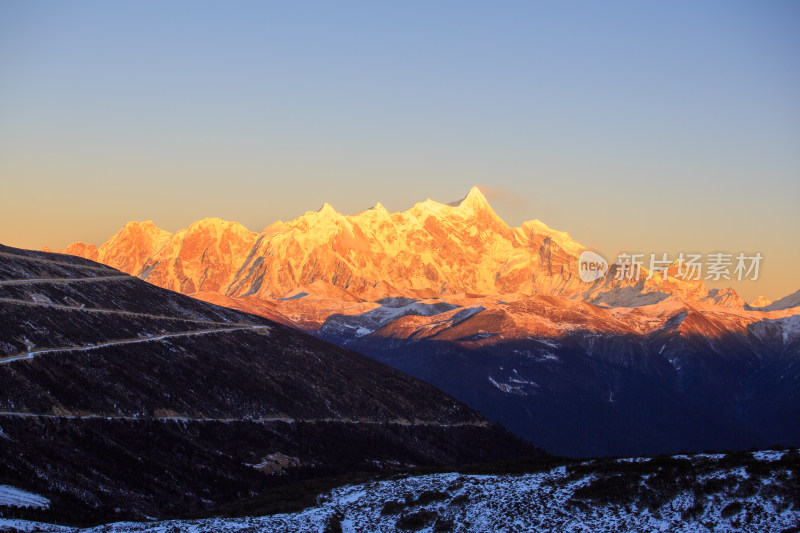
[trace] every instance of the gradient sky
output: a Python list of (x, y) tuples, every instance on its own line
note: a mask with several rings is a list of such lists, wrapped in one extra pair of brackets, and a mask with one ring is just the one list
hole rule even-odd
[(325, 2), (79, 1), (0, 0), (0, 242), (11, 246), (61, 248), (73, 240), (101, 243), (128, 221), (150, 219), (171, 232), (209, 215), (237, 221), (257, 231), (277, 219), (291, 219), (328, 201), (342, 213), (356, 213), (380, 201), (390, 210), (403, 210), (429, 197), (444, 202), (462, 198), (473, 184), (481, 186), (500, 215), (512, 226), (535, 217), (613, 258), (621, 249), (645, 252), (762, 252), (762, 280), (732, 284), (747, 300), (762, 294), (774, 299), (799, 289), (800, 249), (800, 2), (633, 2)]

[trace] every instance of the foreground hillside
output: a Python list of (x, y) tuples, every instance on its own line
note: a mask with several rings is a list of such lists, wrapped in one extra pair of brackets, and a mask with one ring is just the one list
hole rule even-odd
[(80, 258), (0, 247), (0, 485), (41, 494), (52, 503), (45, 509), (25, 511), (30, 515), (82, 523), (126, 517), (179, 516), (233, 502), (299, 476), (305, 478), (359, 470), (372, 471), (422, 466), (466, 464), (536, 454), (535, 450), (436, 388), (375, 361), (268, 320), (192, 299), (154, 286), (110, 268)]
[(552, 465), (544, 463), (516, 474), (482, 473), (452, 473), (408, 476), (344, 486), (320, 495), (317, 504), (297, 513), (258, 517), (146, 523), (117, 523), (83, 532), (131, 533), (292, 532), (300, 531), (385, 532), (407, 531), (466, 532), (570, 531), (579, 532), (615, 531), (620, 532), (659, 531), (775, 532), (796, 531), (800, 524), (800, 457), (796, 450), (747, 453), (591, 461)]

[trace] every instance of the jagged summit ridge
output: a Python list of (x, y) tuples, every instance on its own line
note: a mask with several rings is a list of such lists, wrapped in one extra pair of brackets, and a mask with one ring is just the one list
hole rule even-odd
[[(429, 199), (416, 204), (406, 211), (390, 213), (381, 203), (356, 215), (343, 215), (326, 202), (319, 208), (288, 222), (276, 221), (260, 233), (252, 232), (240, 224), (215, 218), (203, 219), (173, 234), (157, 227), (151, 222), (129, 223), (99, 249), (77, 242), (63, 251), (97, 260), (166, 288), (188, 294), (213, 292), (232, 297), (279, 298), (319, 281), (367, 298), (387, 296), (431, 297), (461, 293), (494, 294), (518, 293), (555, 295), (619, 306), (669, 297), (702, 298), (710, 296), (701, 283), (686, 283), (672, 278), (664, 282), (658, 276), (641, 284), (603, 280), (593, 285), (581, 282), (577, 272), (577, 257), (584, 248), (566, 232), (555, 230), (535, 218), (513, 229), (498, 216), (478, 187), (473, 187), (462, 200), (447, 205)], [(650, 296), (632, 299), (631, 292)]]
[(472, 209), (476, 211), (483, 209), (491, 209), (491, 208), (486, 198), (477, 186), (473, 186), (465, 198), (459, 202), (458, 207)]
[[(260, 234), (251, 233), (238, 224), (208, 218), (172, 235), (152, 226), (151, 235), (138, 231), (142, 242), (137, 245), (123, 240), (116, 245), (129, 253), (133, 248), (151, 251), (147, 258), (126, 266), (125, 270), (163, 287), (189, 294), (209, 290), (235, 296), (279, 297), (319, 280), (356, 293), (374, 289), (381, 281), (404, 294), (428, 296), (462, 292), (506, 292), (520, 289), (522, 279), (531, 279), (538, 260), (538, 253), (531, 253), (529, 238), (507, 226), (496, 214), (478, 187), (473, 187), (463, 200), (452, 206), (429, 200), (418, 203), (405, 212), (389, 213), (382, 204), (355, 215), (341, 215), (326, 201), (318, 211), (311, 211), (290, 222), (271, 224)], [(215, 228), (204, 231), (205, 242), (194, 237), (200, 228)], [(82, 250), (74, 247), (70, 250), (81, 254)], [(520, 268), (528, 270), (523, 275), (518, 272)]]

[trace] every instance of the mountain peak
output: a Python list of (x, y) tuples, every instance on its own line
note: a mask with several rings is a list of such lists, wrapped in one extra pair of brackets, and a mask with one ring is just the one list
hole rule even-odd
[(469, 200), (470, 199), (475, 200), (479, 200), (485, 203), (487, 202), (485, 197), (480, 190), (478, 186), (472, 186), (465, 200)]
[(470, 208), (476, 211), (482, 210), (490, 207), (486, 198), (477, 186), (473, 186), (470, 190), (466, 197), (465, 197), (459, 202), (454, 202), (451, 206), (463, 208)]
[(131, 221), (124, 225), (127, 227), (128, 226), (147, 227), (156, 227), (153, 221), (151, 220), (147, 220), (143, 221)]
[(112, 237), (111, 241), (118, 239), (139, 239), (145, 236), (152, 239), (171, 235), (171, 234), (155, 225), (151, 220), (141, 222), (139, 221), (132, 221), (127, 223)]
[(750, 306), (753, 308), (758, 308), (765, 307), (771, 304), (772, 303), (769, 299), (762, 295), (761, 295), (751, 302)]
[(324, 202), (322, 206), (317, 211), (317, 213), (324, 214), (328, 214), (328, 215), (337, 213), (333, 206), (327, 202)]
[(214, 227), (218, 227), (224, 225), (224, 221), (222, 219), (215, 217), (207, 217), (194, 222), (187, 228), (190, 230), (200, 228)]
[(192, 223), (189, 227), (189, 229), (200, 228), (227, 228), (242, 229), (249, 232), (240, 222), (226, 220), (216, 217), (208, 217)]

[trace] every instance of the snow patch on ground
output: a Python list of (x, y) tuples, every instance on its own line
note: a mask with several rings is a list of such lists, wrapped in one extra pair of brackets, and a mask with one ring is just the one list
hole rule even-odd
[(753, 457), (759, 461), (766, 461), (771, 462), (779, 460), (785, 455), (785, 451), (777, 451), (767, 450), (765, 451), (757, 451), (752, 453)]
[(355, 315), (330, 315), (321, 328), (319, 332), (341, 334), (353, 334), (358, 337), (371, 333), (402, 317), (412, 315), (431, 317), (457, 309), (457, 306), (441, 302), (427, 303), (404, 299), (387, 299), (378, 301), (381, 306), (361, 314)]
[(503, 392), (509, 394), (513, 394), (522, 396), (526, 396), (528, 394), (519, 386), (512, 385), (509, 383), (502, 383), (495, 380), (490, 376), (488, 378), (491, 383), (498, 389)]
[[(789, 486), (772, 486), (776, 476), (765, 477), (762, 484), (745, 497), (737, 493), (736, 485), (748, 475), (743, 467), (729, 468), (709, 466), (707, 459), (725, 457), (720, 454), (701, 454), (696, 456), (674, 456), (693, 463), (684, 467), (686, 472), (698, 471), (693, 486), (662, 492), (660, 498), (647, 504), (632, 503), (619, 494), (592, 499), (593, 490), (610, 475), (603, 469), (580, 469), (600, 460), (577, 465), (555, 467), (541, 472), (511, 475), (470, 475), (454, 473), (421, 475), (379, 480), (339, 487), (319, 496), (317, 505), (296, 513), (256, 517), (139, 523), (116, 523), (82, 531), (86, 533), (240, 533), (262, 531), (274, 533), (335, 531), (339, 526), (343, 532), (395, 532), (399, 530), (470, 532), (568, 531), (586, 533), (600, 531), (634, 532), (649, 531), (692, 532), (696, 531), (747, 532), (780, 531), (796, 526), (800, 517), (800, 511), (783, 497), (775, 496)], [(717, 479), (734, 480), (731, 490), (722, 488), (698, 498), (695, 488)], [(779, 452), (755, 452), (752, 457), (759, 461), (777, 461)], [(622, 458), (616, 463), (647, 463), (650, 458)], [(656, 469), (640, 478), (643, 483), (655, 474)], [(632, 466), (619, 465), (629, 473)], [(412, 518), (414, 528), (405, 527)]]
[(49, 507), (50, 501), (45, 497), (7, 485), (0, 485), (0, 506), (41, 508), (45, 509)]
[(51, 533), (64, 532), (75, 532), (74, 528), (24, 520), (8, 519), (0, 518), (0, 532), (47, 532)]
[(553, 340), (548, 339), (529, 336), (528, 339), (531, 340), (541, 343), (542, 343), (552, 348), (559, 348), (559, 343)]

